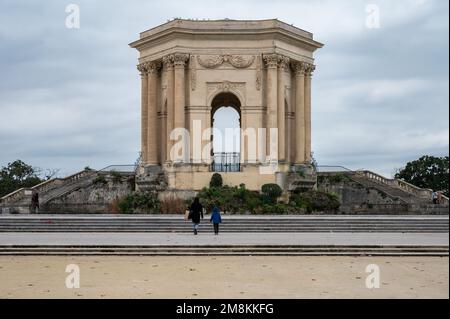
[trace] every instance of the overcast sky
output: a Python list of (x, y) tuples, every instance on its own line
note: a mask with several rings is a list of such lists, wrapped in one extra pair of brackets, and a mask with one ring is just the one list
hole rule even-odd
[[(354, 169), (370, 169), (388, 176), (397, 168), (422, 155), (448, 155), (449, 143), (449, 73), (449, 21), (447, 0), (400, 0), (370, 1), (356, 0), (250, 1), (238, 0), (216, 1), (75, 1), (34, 1), (0, 0), (0, 167), (18, 158), (37, 167), (61, 169), (60, 175), (66, 175), (88, 166), (99, 169), (112, 164), (130, 164), (136, 161), (140, 145), (140, 80), (136, 67), (138, 53), (127, 44), (137, 39), (139, 33), (175, 17), (221, 19), (260, 19), (275, 18), (314, 33), (315, 39), (326, 46), (316, 54), (317, 69), (313, 79), (313, 147), (317, 161), (323, 165), (342, 165)], [(80, 29), (66, 29), (66, 6), (72, 3), (80, 5)], [(380, 28), (367, 28), (367, 4), (376, 4), (380, 10)]]

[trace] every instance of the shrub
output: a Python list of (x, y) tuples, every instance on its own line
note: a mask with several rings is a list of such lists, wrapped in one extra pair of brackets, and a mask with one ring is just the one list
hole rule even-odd
[(160, 202), (161, 212), (163, 214), (184, 214), (185, 210), (187, 209), (188, 205), (185, 200), (171, 196), (166, 198), (165, 198)]
[(340, 205), (337, 195), (323, 192), (312, 191), (308, 191), (304, 193), (293, 194), (290, 198), (290, 204), (277, 203), (277, 198), (281, 195), (282, 191), (277, 184), (269, 184), (263, 186), (265, 193), (260, 193), (246, 189), (245, 185), (241, 183), (240, 187), (234, 187), (226, 186), (209, 188), (205, 187), (197, 194), (203, 206), (210, 212), (215, 205), (220, 207), (223, 211), (232, 213), (271, 214), (275, 215), (284, 214), (297, 214), (310, 213), (314, 211), (334, 211), (338, 209)]
[(277, 198), (281, 196), (283, 192), (280, 186), (276, 184), (266, 184), (262, 186), (261, 190), (263, 194), (269, 198), (272, 203), (276, 203), (277, 199)]
[(104, 175), (99, 175), (93, 180), (93, 184), (96, 185), (102, 184), (103, 185), (107, 184), (107, 181)]
[(120, 199), (119, 198), (115, 198), (115, 199), (111, 201), (108, 205), (106, 210), (108, 214), (109, 213), (115, 214), (120, 213), (119, 205), (120, 201)]
[(113, 170), (110, 174), (112, 178), (113, 184), (118, 184), (122, 182), (122, 175), (118, 172), (114, 171)]
[(198, 196), (203, 206), (209, 211), (216, 205), (220, 207), (224, 212), (241, 213), (254, 212), (257, 207), (261, 205), (261, 201), (258, 192), (253, 192), (245, 188), (245, 185), (241, 184), (240, 187), (232, 187), (226, 186), (210, 188), (204, 188), (199, 192)]
[(154, 213), (160, 211), (160, 203), (155, 194), (149, 193), (135, 193), (128, 195), (121, 199), (118, 204), (119, 210), (122, 213), (128, 214), (141, 212), (146, 213)]
[(218, 188), (223, 186), (223, 180), (221, 175), (217, 173), (214, 173), (211, 178), (210, 185), (211, 188)]
[(332, 194), (324, 192), (318, 191), (314, 191), (310, 190), (310, 191), (293, 195), (289, 198), (292, 204), (299, 208), (304, 208), (309, 213), (316, 211), (320, 211), (327, 212), (336, 211), (340, 207), (340, 203), (336, 194)]

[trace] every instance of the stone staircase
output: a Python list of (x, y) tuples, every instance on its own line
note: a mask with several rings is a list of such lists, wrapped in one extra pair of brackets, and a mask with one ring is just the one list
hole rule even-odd
[[(357, 186), (368, 191), (372, 189), (377, 191), (382, 197), (391, 199), (391, 204), (383, 204), (377, 203), (372, 205), (379, 209), (383, 210), (383, 206), (388, 211), (398, 211), (402, 213), (413, 214), (424, 214), (445, 215), (449, 215), (449, 198), (443, 195), (441, 204), (432, 204), (432, 194), (433, 190), (420, 188), (399, 179), (389, 179), (370, 171), (365, 170), (361, 171), (352, 171), (342, 167), (332, 167), (327, 167), (327, 171), (318, 172), (319, 177), (334, 178), (344, 177), (348, 180), (360, 186)], [(350, 205), (356, 204), (352, 202)], [(344, 205), (347, 203), (341, 203)]]
[(54, 178), (30, 188), (21, 188), (5, 196), (0, 199), (0, 213), (30, 213), (31, 197), (34, 191), (35, 192), (39, 193), (39, 202), (41, 207), (44, 207), (46, 203), (65, 194), (87, 186), (92, 183), (97, 176), (97, 172), (92, 170), (84, 170), (64, 178)]
[(370, 179), (364, 176), (354, 175), (350, 175), (349, 178), (367, 188), (374, 188), (388, 196), (394, 198), (396, 198), (405, 203), (429, 203), (431, 199), (419, 197), (399, 188), (393, 187), (389, 185)]
[[(223, 215), (224, 222), (221, 226), (221, 232), (230, 233), (354, 233), (449, 233), (449, 218), (444, 216), (440, 217), (402, 216), (393, 217), (379, 216), (363, 217), (341, 216), (324, 216), (292, 217), (260, 216), (238, 217)], [(166, 217), (162, 215), (152, 216), (98, 216), (94, 217), (86, 216), (43, 216), (33, 215), (23, 216), (8, 216), (0, 217), (0, 232), (81, 232), (164, 233), (192, 233), (192, 224), (183, 220), (183, 216), (174, 216)], [(206, 229), (210, 226), (206, 216), (202, 229)]]
[[(420, 188), (399, 179), (389, 179), (370, 171), (358, 171), (353, 174), (348, 175), (350, 178), (366, 186), (376, 188), (388, 195), (399, 198), (405, 202), (413, 204), (416, 203), (430, 203), (431, 201), (433, 190)], [(444, 204), (449, 204), (449, 198), (444, 196), (443, 197)]]
[(125, 256), (405, 256), (448, 257), (449, 253), (449, 246), (441, 245), (420, 246), (410, 245), (404, 245), (400, 246), (392, 245), (378, 245), (366, 246), (344, 245), (218, 245), (187, 245), (183, 246), (153, 245), (142, 246), (138, 245), (126, 245), (122, 246), (114, 245), (98, 245), (94, 246), (84, 245), (2, 245), (0, 248), (0, 255), (14, 256), (15, 255), (26, 255), (30, 256), (45, 255), (50, 255), (63, 256), (67, 255), (82, 256), (104, 255)]

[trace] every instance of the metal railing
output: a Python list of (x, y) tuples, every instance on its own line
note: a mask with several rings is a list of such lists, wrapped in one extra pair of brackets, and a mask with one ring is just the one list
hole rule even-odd
[(98, 171), (103, 173), (108, 172), (128, 173), (131, 173), (136, 172), (137, 165), (135, 164), (131, 164), (133, 165), (110, 165)]
[(218, 152), (213, 154), (212, 160), (211, 171), (216, 172), (241, 172), (240, 159), (240, 153), (236, 152), (226, 153), (228, 152)]
[(353, 171), (345, 167), (341, 166), (323, 165), (319, 165), (318, 167), (317, 165), (316, 171), (322, 173), (333, 172), (351, 172)]

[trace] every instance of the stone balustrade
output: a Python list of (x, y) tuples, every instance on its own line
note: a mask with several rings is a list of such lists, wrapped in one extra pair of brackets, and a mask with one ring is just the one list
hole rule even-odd
[(64, 183), (76, 181), (86, 176), (91, 174), (96, 171), (84, 170), (63, 178), (54, 178), (43, 182), (39, 184), (29, 188), (21, 188), (0, 198), (0, 204), (7, 204), (16, 202), (22, 199), (27, 197), (31, 197), (33, 192), (44, 193), (50, 190), (58, 187), (64, 184)]
[(14, 202), (26, 196), (27, 194), (27, 190), (28, 192), (32, 191), (26, 188), (21, 188), (11, 193), (6, 195), (0, 199), (0, 202), (3, 203), (9, 203)]
[[(361, 174), (370, 179), (380, 183), (399, 188), (404, 191), (414, 195), (420, 198), (429, 199), (431, 200), (433, 190), (421, 188), (411, 184), (403, 180), (399, 179), (389, 179), (377, 174), (370, 171), (362, 171)], [(442, 198), (443, 204), (449, 204), (449, 198), (443, 195)]]
[(369, 171), (362, 171), (361, 173), (367, 178), (373, 180), (377, 182), (391, 186), (396, 186), (395, 184), (395, 180), (389, 179), (382, 176), (373, 172)]

